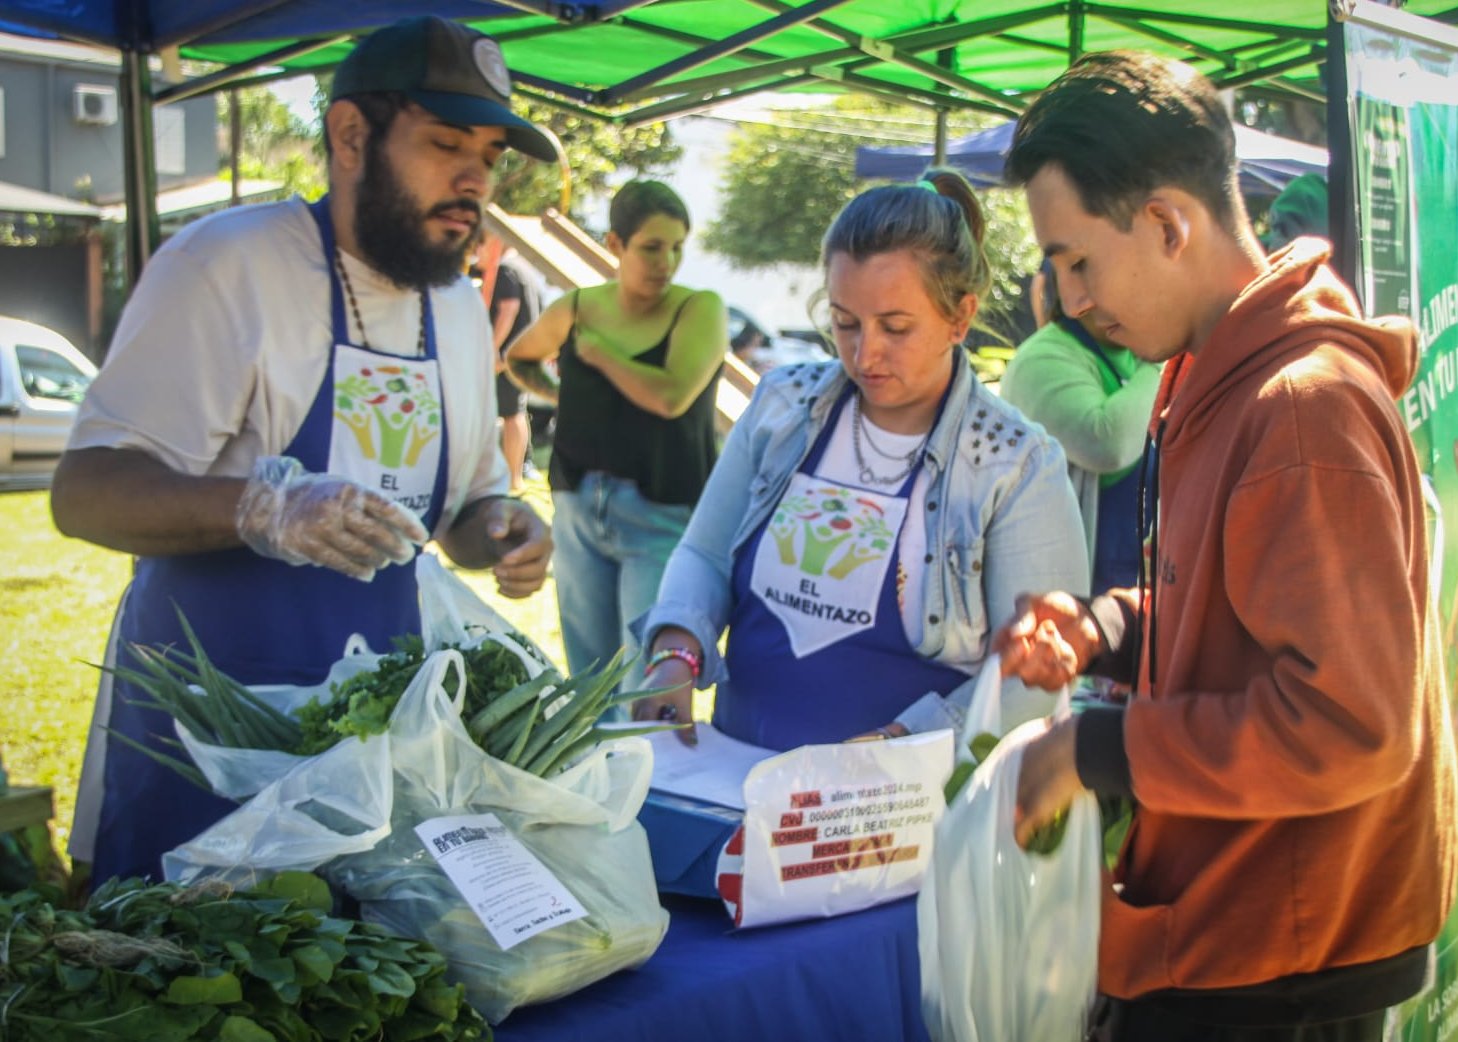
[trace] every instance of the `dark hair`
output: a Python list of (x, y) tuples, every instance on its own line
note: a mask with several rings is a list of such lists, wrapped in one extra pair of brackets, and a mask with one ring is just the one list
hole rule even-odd
[(614, 196), (609, 210), (609, 227), (624, 244), (652, 217), (661, 214), (682, 222), (687, 230), (691, 225), (687, 208), (676, 192), (663, 182), (650, 180), (634, 180), (623, 185)]
[(844, 253), (859, 262), (875, 255), (906, 249), (917, 258), (927, 294), (945, 316), (954, 316), (964, 295), (983, 297), (991, 284), (991, 275), (983, 244), (986, 227), (982, 209), (971, 186), (959, 172), (946, 168), (930, 168), (916, 185), (888, 185), (872, 188), (855, 197), (840, 211), (822, 240), (821, 265), (827, 267), (833, 254)]
[[(346, 96), (335, 100), (352, 102), (359, 108), (369, 128), (371, 142), (377, 146), (386, 136), (396, 117), (413, 103), (402, 91), (364, 93)], [(323, 130), (323, 137), (326, 159), (332, 156), (332, 148), (326, 123)]]
[(1006, 180), (1015, 185), (1027, 184), (1046, 164), (1056, 164), (1076, 187), (1084, 210), (1127, 231), (1139, 207), (1158, 186), (1173, 185), (1197, 197), (1226, 230), (1233, 231), (1244, 212), (1238, 190), (1234, 135), (1227, 112), (1210, 81), (1185, 64), (1130, 50), (1087, 54), (1048, 86), (1019, 118), (1006, 164)]
[(1050, 261), (1045, 260), (1040, 268), (1044, 281), (1042, 287), (1043, 297), (1041, 301), (1047, 320), (1051, 323), (1065, 317), (1058, 287), (1055, 267)]

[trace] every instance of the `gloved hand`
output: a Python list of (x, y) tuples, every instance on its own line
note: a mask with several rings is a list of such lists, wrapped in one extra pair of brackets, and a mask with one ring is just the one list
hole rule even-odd
[(326, 567), (368, 583), (386, 563), (407, 564), (415, 555), (415, 546), (427, 541), (430, 533), (410, 511), (359, 484), (343, 478), (306, 472), (298, 461), (289, 457), (270, 456), (257, 459), (238, 505), (237, 530), (244, 543), (258, 553), (294, 565), (311, 564)]

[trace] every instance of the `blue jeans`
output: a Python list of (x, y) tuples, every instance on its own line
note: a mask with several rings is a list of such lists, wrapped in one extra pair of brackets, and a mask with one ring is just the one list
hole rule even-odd
[[(594, 664), (605, 665), (620, 647), (638, 648), (627, 626), (655, 603), (663, 571), (688, 522), (692, 507), (651, 502), (642, 496), (633, 482), (599, 472), (588, 472), (575, 492), (553, 491), (554, 572), (564, 648), (571, 674)], [(638, 687), (643, 667), (639, 662), (622, 687)]]

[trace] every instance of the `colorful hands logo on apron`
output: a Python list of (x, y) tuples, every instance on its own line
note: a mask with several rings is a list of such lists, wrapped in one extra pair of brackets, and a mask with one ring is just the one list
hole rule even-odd
[[(782, 499), (771, 520), (769, 529), (777, 547), (781, 564), (798, 566), (804, 574), (842, 579), (862, 565), (884, 558), (891, 550), (897, 532), (887, 522), (884, 507), (864, 492), (842, 487), (828, 486), (811, 489), (806, 493), (791, 492)], [(797, 554), (797, 543), (803, 542), (803, 551)]]
[(364, 366), (336, 383), (334, 415), (351, 430), (358, 442), (361, 454), (387, 468), (410, 467), (417, 463), (423, 448), (441, 434), (441, 408), (425, 373), (403, 364)]

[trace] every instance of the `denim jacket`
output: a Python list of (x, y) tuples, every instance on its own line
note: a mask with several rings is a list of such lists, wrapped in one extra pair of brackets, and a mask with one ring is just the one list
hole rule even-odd
[[(1082, 525), (1061, 446), (1042, 430), (979, 383), (963, 353), (958, 351), (947, 405), (928, 440), (924, 465), (928, 473), (925, 522), (927, 554), (919, 654), (971, 674), (971, 679), (943, 698), (931, 692), (905, 710), (897, 720), (914, 732), (961, 725), (991, 631), (1010, 618), (1017, 594), (1058, 590), (1087, 594), (1090, 574)], [(700, 687), (724, 680), (728, 674), (717, 644), (731, 614), (734, 556), (774, 509), (849, 381), (840, 362), (786, 366), (763, 375), (750, 404), (732, 429), (680, 543), (668, 561), (656, 604), (635, 626), (647, 647), (659, 627), (677, 626), (692, 632), (705, 652)], [(1050, 698), (1011, 679), (1004, 684), (1003, 729), (1052, 709)]]

